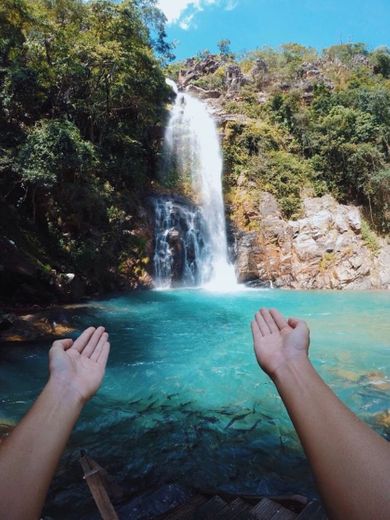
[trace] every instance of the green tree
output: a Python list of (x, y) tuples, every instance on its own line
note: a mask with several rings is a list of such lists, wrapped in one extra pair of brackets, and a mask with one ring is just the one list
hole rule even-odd
[(19, 160), (22, 183), (42, 188), (50, 189), (57, 183), (63, 181), (68, 175), (73, 180), (84, 172), (89, 172), (96, 164), (97, 160), (96, 153), (92, 144), (82, 139), (79, 131), (75, 125), (68, 121), (51, 120), (39, 122), (32, 130), (19, 152)]
[(220, 55), (224, 58), (232, 58), (233, 56), (230, 46), (232, 42), (228, 39), (221, 39), (217, 44), (217, 46), (219, 50)]
[(357, 42), (359, 43), (351, 43), (335, 45), (330, 47), (324, 51), (324, 55), (329, 59), (334, 60), (338, 60), (346, 65), (350, 65), (353, 61), (356, 56), (367, 56), (368, 52), (365, 43)]
[(386, 78), (390, 78), (390, 47), (381, 47), (375, 50), (371, 56), (371, 60), (373, 64), (374, 69), (374, 73), (379, 74)]

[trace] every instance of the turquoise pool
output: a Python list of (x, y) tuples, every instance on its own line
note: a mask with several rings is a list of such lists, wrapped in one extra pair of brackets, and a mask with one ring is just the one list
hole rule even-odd
[[(91, 500), (84, 484), (78, 461), (79, 449), (83, 448), (130, 490), (137, 492), (172, 480), (201, 488), (262, 494), (299, 493), (314, 495), (315, 489), (304, 456), (283, 405), (272, 384), (257, 366), (253, 354), (249, 322), (259, 306), (275, 306), (288, 315), (303, 317), (309, 323), (312, 335), (311, 358), (323, 377), (345, 403), (383, 435), (390, 436), (379, 415), (389, 410), (390, 368), (390, 292), (301, 292), (270, 290), (218, 294), (199, 290), (141, 292), (91, 303), (86, 312), (74, 308), (73, 322), (79, 327), (102, 324), (110, 331), (112, 350), (103, 386), (84, 411), (73, 434), (50, 492), (46, 513), (56, 518), (77, 518), (91, 509)], [(0, 417), (18, 420), (28, 408), (43, 384), (47, 374), (47, 344), (1, 347), (0, 377), (2, 389)]]

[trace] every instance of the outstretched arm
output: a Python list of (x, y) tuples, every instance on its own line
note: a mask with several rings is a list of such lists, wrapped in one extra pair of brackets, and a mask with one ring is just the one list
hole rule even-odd
[(287, 320), (276, 310), (260, 309), (252, 323), (252, 329), (255, 353), (260, 366), (273, 380), (282, 399), (298, 434), (313, 471), (321, 495), (329, 515), (334, 520), (385, 520), (390, 518), (390, 446), (385, 440), (357, 418), (336, 396), (320, 377), (308, 359), (309, 337), (309, 330), (305, 322), (291, 318)]
[(70, 339), (55, 341), (49, 353), (50, 378), (34, 405), (0, 448), (0, 518), (11, 520), (35, 520), (39, 518), (50, 483), (69, 436), (85, 402), (96, 392), (102, 381), (109, 352), (108, 335), (102, 327), (96, 328), (90, 327), (74, 342)]

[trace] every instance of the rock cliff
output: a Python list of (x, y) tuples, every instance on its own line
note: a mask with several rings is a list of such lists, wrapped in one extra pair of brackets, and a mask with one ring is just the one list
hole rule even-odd
[(238, 281), (263, 284), (269, 282), (275, 287), (302, 289), (369, 289), (390, 288), (390, 246), (385, 243), (378, 243), (378, 249), (374, 252), (367, 244), (367, 240), (362, 233), (362, 223), (359, 207), (338, 204), (331, 195), (315, 198), (304, 198), (303, 203), (303, 216), (297, 220), (286, 220), (282, 218), (280, 208), (274, 196), (266, 192), (262, 192), (256, 207), (251, 209), (249, 220), (257, 225), (258, 231), (235, 230), (236, 269)]

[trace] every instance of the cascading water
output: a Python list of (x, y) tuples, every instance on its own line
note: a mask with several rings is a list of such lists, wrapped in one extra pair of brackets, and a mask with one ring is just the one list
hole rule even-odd
[[(166, 80), (176, 93), (176, 98), (170, 117), (165, 136), (166, 169), (174, 167), (182, 178), (191, 178), (193, 192), (202, 214), (203, 219), (205, 230), (199, 229), (191, 234), (193, 239), (202, 241), (202, 248), (198, 243), (196, 261), (188, 268), (195, 274), (191, 285), (202, 285), (217, 290), (229, 290), (237, 286), (233, 265), (228, 262), (227, 241), (221, 178), (223, 165), (219, 139), (215, 122), (202, 102), (186, 93), (179, 93), (176, 84), (170, 80)], [(169, 256), (173, 248), (161, 238), (169, 236), (169, 229), (173, 227), (169, 217), (165, 217), (165, 224), (160, 221), (165, 231), (157, 230), (155, 256), (156, 283), (161, 286), (164, 279), (169, 280), (172, 276)], [(164, 265), (167, 269), (162, 273), (160, 259), (165, 256)], [(170, 213), (169, 202), (165, 201), (165, 213)], [(161, 199), (159, 199), (160, 209), (156, 212), (156, 228), (159, 210), (161, 218)], [(188, 282), (183, 277), (183, 283)]]
[(195, 286), (202, 284), (201, 276), (210, 257), (210, 252), (207, 244), (205, 224), (202, 214), (199, 208), (187, 204), (180, 200), (167, 197), (161, 197), (154, 200), (155, 226), (155, 250), (154, 254), (155, 282), (156, 286), (160, 288), (171, 287), (176, 285)]

